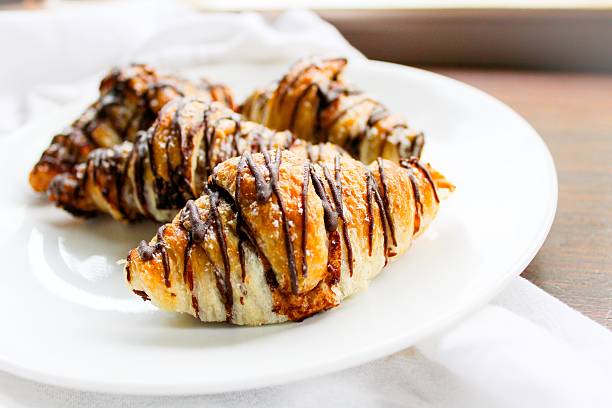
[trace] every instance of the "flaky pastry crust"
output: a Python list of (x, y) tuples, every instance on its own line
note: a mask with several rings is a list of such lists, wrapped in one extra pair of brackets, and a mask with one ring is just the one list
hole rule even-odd
[(416, 159), (402, 160), (400, 164), (379, 158), (368, 166), (338, 152), (331, 144), (321, 148), (324, 159), (316, 163), (290, 151), (275, 150), (254, 154), (246, 153), (215, 166), (203, 195), (195, 201), (190, 200), (172, 222), (162, 226), (153, 240), (141, 244), (129, 252), (125, 268), (127, 283), (135, 293), (163, 309), (190, 314), (205, 322), (222, 321), (243, 325), (257, 325), (299, 320), (336, 306), (346, 297), (366, 287), (385, 265), (408, 249), (414, 238), (425, 230), (437, 213), (441, 194), (454, 188), (441, 174)]

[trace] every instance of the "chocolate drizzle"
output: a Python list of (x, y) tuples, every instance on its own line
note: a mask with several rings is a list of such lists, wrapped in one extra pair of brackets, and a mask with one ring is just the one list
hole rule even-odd
[[(378, 185), (370, 170), (366, 168), (366, 181), (368, 185), (367, 190), (369, 196), (367, 199), (369, 203), (371, 213), (371, 201), (374, 199), (379, 209), (379, 215), (381, 222), (381, 227), (383, 234), (383, 243), (384, 249), (383, 251), (385, 259), (385, 265), (387, 264), (388, 260), (389, 239), (387, 229), (391, 221), (390, 220), (391, 215), (388, 214), (388, 210), (384, 203), (380, 193)], [(373, 235), (374, 227), (374, 219), (373, 216), (369, 218), (369, 233)], [(371, 242), (373, 236), (369, 235), (369, 241)]]
[(190, 240), (192, 243), (199, 244), (205, 240), (206, 236), (210, 223), (203, 221), (200, 216), (199, 210), (194, 201), (190, 199), (186, 204), (185, 208), (186, 208), (188, 218), (190, 225)]
[(415, 217), (413, 234), (416, 234), (420, 228), (420, 218), (423, 211), (423, 205), (421, 201), (420, 192), (418, 188), (418, 182), (411, 170), (408, 174), (412, 189), (412, 191), (415, 203)]
[(148, 262), (154, 259), (158, 252), (160, 255), (164, 273), (163, 275), (165, 287), (171, 287), (170, 274), (171, 270), (165, 241), (164, 240), (164, 236), (166, 225), (162, 225), (158, 230), (156, 235), (157, 241), (154, 245), (148, 244), (145, 240), (141, 241), (137, 249), (138, 254), (142, 261)]
[(197, 298), (194, 293), (193, 295), (192, 293), (191, 299), (192, 307), (195, 313), (196, 318), (200, 319), (199, 310), (199, 303)]
[(191, 257), (194, 243), (202, 242), (205, 238), (206, 231), (209, 226), (201, 220), (198, 208), (191, 199), (186, 204), (186, 208), (181, 212), (180, 219), (180, 225), (187, 231), (187, 242), (184, 253), (183, 281), (187, 284), (188, 288), (191, 293), (192, 301), (192, 306), (197, 317), (199, 318), (199, 308), (197, 298), (193, 292), (194, 288), (193, 268), (191, 262)]
[(268, 170), (270, 179), (268, 183), (277, 199), (284, 231), (284, 240), (288, 263), (289, 272), (291, 281), (291, 289), (293, 294), (298, 294), (298, 283), (297, 272), (294, 249), (290, 234), (290, 227), (287, 219), (285, 206), (278, 188), (278, 179), (282, 156), (280, 149), (277, 149), (274, 164), (271, 160), (267, 150), (262, 152), (264, 157), (266, 166)]
[(159, 253), (160, 251), (164, 272), (164, 282), (166, 287), (171, 287), (170, 276), (170, 268), (169, 259), (167, 251), (166, 244), (164, 240), (164, 235), (166, 227), (165, 225), (158, 229), (157, 236), (157, 246)]
[(209, 198), (210, 206), (210, 210), (216, 237), (223, 257), (223, 262), (224, 274), (221, 279), (217, 279), (218, 284), (224, 290), (220, 290), (225, 299), (226, 315), (226, 320), (231, 322), (233, 302), (233, 294), (231, 280), (231, 272), (229, 258), (225, 233), (222, 221), (220, 217), (218, 209), (219, 199), (219, 192), (208, 189), (207, 193)]
[(149, 301), (151, 300), (146, 292), (142, 290), (138, 290), (134, 289), (133, 291), (136, 295), (140, 296), (143, 300), (144, 301)]
[[(257, 201), (259, 203), (263, 203), (267, 201), (270, 197), (272, 193), (272, 187), (268, 184), (260, 171), (258, 167), (254, 162), (249, 152), (246, 152), (244, 157), (249, 168), (255, 180)], [(272, 178), (272, 174), (270, 177)]]
[(306, 162), (304, 166), (303, 182), (302, 186), (301, 199), (302, 223), (302, 276), (305, 278), (307, 275), (307, 235), (308, 207), (308, 192), (310, 176), (310, 163)]
[(131, 283), (131, 272), (130, 268), (131, 258), (131, 250), (126, 259), (126, 264), (125, 269), (126, 275), (126, 279), (128, 283)]
[(240, 261), (242, 282), (244, 283), (246, 276), (245, 258), (244, 249), (244, 244), (242, 239), (242, 235), (246, 235), (244, 231), (244, 222), (241, 210), (240, 201), (242, 181), (243, 173), (247, 165), (247, 153), (243, 153), (239, 161), (237, 168), (235, 184), (235, 189), (234, 204), (236, 208), (236, 228), (239, 240), (238, 245), (238, 250)]
[(408, 174), (410, 181), (415, 202), (415, 210), (414, 233), (415, 234), (420, 230), (420, 222), (423, 212), (423, 204), (422, 199), (418, 185), (418, 181), (415, 175), (415, 170), (421, 172), (430, 185), (433, 191), (434, 199), (439, 203), (439, 197), (437, 193), (437, 187), (427, 167), (421, 164), (419, 160), (415, 158), (413, 158), (406, 160), (401, 160), (400, 165), (408, 170)]
[(399, 163), (405, 167), (404, 163), (406, 162), (418, 168), (425, 176), (432, 188), (435, 200), (438, 204), (440, 202), (439, 197), (437, 191), (436, 185), (428, 169), (423, 165), (420, 162), (417, 158), (414, 157), (407, 160), (403, 160)]
[[(170, 191), (170, 186), (158, 171), (162, 164), (156, 161), (159, 160), (164, 159), (163, 155), (158, 155), (154, 154), (154, 135), (156, 135), (160, 126), (160, 120), (157, 120), (152, 128), (148, 133), (147, 142), (147, 156), (154, 179), (153, 189), (154, 188), (156, 199), (156, 205), (158, 209), (167, 209), (172, 202), (172, 199), (177, 197)], [(167, 139), (164, 144), (166, 152), (167, 151), (168, 141)], [(170, 109), (170, 103), (162, 110)], [(164, 165), (167, 165), (167, 153), (166, 158)], [(170, 173), (170, 169), (168, 168), (168, 173)], [(146, 158), (140, 158), (144, 160)]]
[[(183, 131), (186, 125), (182, 113), (186, 105), (194, 99), (183, 98), (179, 100), (171, 126), (171, 134), (166, 143), (166, 164), (169, 174), (169, 178), (173, 186), (173, 191), (175, 195), (179, 197), (178, 202), (184, 201), (185, 197), (184, 192), (191, 192), (191, 174), (187, 175), (185, 163), (189, 159), (183, 153), (183, 148), (184, 140), (192, 140), (193, 137), (188, 129), (185, 135)], [(179, 163), (178, 166), (173, 163), (173, 158), (177, 156), (172, 151), (180, 147)]]
[(245, 255), (244, 248), (245, 242), (241, 240), (239, 240), (238, 245), (238, 249), (239, 261), (241, 269), (241, 282), (244, 283), (246, 279), (246, 274)]
[(334, 165), (335, 181), (331, 176), (326, 166), (322, 165), (325, 177), (330, 188), (335, 207), (335, 211), (343, 223), (342, 228), (342, 234), (347, 250), (347, 257), (350, 274), (351, 277), (353, 273), (353, 252), (348, 233), (348, 224), (346, 220), (343, 207), (342, 192), (342, 187), (340, 170), (340, 156), (335, 157)]
[(207, 188), (206, 193), (209, 199), (210, 206), (208, 216), (205, 221), (201, 219), (199, 209), (195, 202), (191, 200), (188, 201), (180, 217), (180, 225), (188, 232), (187, 243), (185, 250), (183, 278), (192, 293), (192, 306), (197, 315), (199, 306), (197, 298), (193, 292), (194, 286), (192, 266), (190, 260), (193, 249), (193, 245), (198, 245), (205, 241), (209, 230), (212, 227), (222, 255), (223, 269), (223, 273), (220, 273), (215, 266), (216, 283), (226, 309), (226, 320), (231, 321), (233, 302), (233, 294), (231, 282), (231, 271), (226, 238), (224, 228), (219, 212), (219, 193)]
[(203, 112), (202, 117), (203, 133), (202, 140), (204, 143), (204, 153), (205, 161), (203, 171), (203, 178), (206, 179), (210, 173), (211, 169), (211, 165), (212, 143), (215, 141), (211, 139), (214, 137), (210, 134), (214, 132), (214, 125), (212, 128), (210, 125), (210, 115), (212, 111), (209, 104)]
[(389, 227), (390, 228), (392, 241), (394, 246), (397, 246), (397, 243), (395, 235), (395, 229), (393, 221), (390, 215), (389, 204), (389, 200), (388, 196), (387, 189), (386, 179), (384, 171), (384, 165), (381, 158), (379, 156), (377, 159), (377, 164), (379, 169), (379, 173), (381, 181), (382, 193), (382, 197), (385, 210)]
[(420, 157), (424, 144), (425, 139), (423, 132), (420, 132), (415, 135), (413, 140), (410, 143), (410, 139), (406, 140), (408, 142), (408, 146), (403, 149), (406, 153), (399, 155), (406, 157), (413, 157), (417, 158)]
[(409, 173), (409, 177), (411, 184), (412, 188), (414, 197), (415, 197), (416, 208), (417, 212), (423, 212), (423, 206), (420, 195), (420, 191), (418, 188), (418, 183), (413, 173), (411, 172)]
[(149, 245), (146, 241), (142, 240), (137, 248), (138, 253), (140, 258), (144, 261), (149, 261), (153, 259), (157, 250), (157, 245)]
[(371, 174), (366, 167), (366, 202), (367, 208), (368, 230), (368, 254), (371, 258), (372, 254), (372, 248), (374, 228), (374, 221), (372, 209), (373, 189), (371, 178)]
[(336, 230), (338, 225), (338, 214), (332, 209), (331, 204), (328, 197), (324, 187), (315, 170), (313, 166), (310, 166), (310, 172), (314, 188), (317, 195), (320, 198), (324, 213), (324, 221), (326, 229), (328, 233)]

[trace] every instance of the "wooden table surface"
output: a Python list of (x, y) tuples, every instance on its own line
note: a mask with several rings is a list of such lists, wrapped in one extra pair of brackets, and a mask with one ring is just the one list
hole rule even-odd
[(612, 329), (612, 74), (562, 73), (442, 68), (429, 69), (478, 87), (503, 101), (528, 120), (541, 135), (551, 151), (558, 172), (559, 192), (558, 210), (550, 233), (541, 250), (522, 275), (549, 293), (607, 327)]

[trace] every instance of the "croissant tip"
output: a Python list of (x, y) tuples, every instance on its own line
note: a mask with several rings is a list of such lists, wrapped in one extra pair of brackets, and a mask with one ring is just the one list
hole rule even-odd
[(40, 175), (36, 168), (34, 168), (29, 174), (28, 181), (32, 189), (36, 192), (41, 193), (45, 192), (48, 186), (48, 181), (41, 180)]

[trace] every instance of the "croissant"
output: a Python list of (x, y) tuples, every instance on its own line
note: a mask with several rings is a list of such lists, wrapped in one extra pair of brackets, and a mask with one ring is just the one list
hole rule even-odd
[(162, 222), (170, 221), (189, 199), (195, 199), (203, 193), (207, 179), (216, 164), (247, 151), (252, 152), (276, 148), (290, 148), (302, 155), (317, 156), (318, 148), (293, 138), (291, 132), (274, 132), (258, 124), (242, 120), (240, 115), (218, 103), (195, 98), (176, 98), (163, 107), (154, 125), (147, 132), (141, 132), (134, 143), (127, 141), (109, 148), (99, 148), (91, 151), (85, 161), (75, 166), (75, 171), (63, 173), (55, 177), (48, 189), (49, 199), (68, 211), (79, 216), (93, 216), (99, 213), (108, 213), (117, 220), (132, 221), (142, 218), (147, 218)]
[(246, 152), (215, 167), (201, 197), (194, 201), (190, 199), (173, 221), (160, 227), (155, 238), (130, 251), (126, 260), (125, 274), (128, 285), (136, 294), (165, 310), (190, 314), (205, 322), (224, 321), (239, 325), (257, 325), (301, 320), (314, 314), (337, 306), (344, 298), (366, 287), (388, 262), (406, 251), (414, 239), (426, 229), (437, 212), (441, 193), (451, 191), (453, 187), (441, 174), (414, 158), (396, 163), (379, 158), (368, 166), (336, 151), (330, 144), (321, 146), (323, 159), (317, 164), (290, 151), (265, 151), (252, 155)]
[(298, 137), (315, 143), (330, 142), (343, 148), (354, 157), (368, 164), (380, 156), (399, 163), (400, 158), (420, 157), (424, 142), (423, 134), (414, 130), (400, 117), (392, 114), (379, 102), (370, 96), (346, 84), (342, 78), (342, 72), (348, 61), (343, 58), (322, 59), (318, 57), (299, 60), (280, 81), (265, 89), (258, 90), (251, 94), (241, 107), (241, 112), (246, 119), (254, 121), (276, 130), (290, 130)]
[(73, 171), (76, 164), (82, 162), (92, 150), (98, 147), (111, 147), (125, 140), (134, 141), (138, 131), (149, 128), (156, 118), (158, 112), (168, 101), (179, 95), (192, 95), (208, 100), (215, 100), (223, 102), (230, 108), (234, 108), (233, 96), (227, 87), (204, 80), (200, 83), (195, 83), (173, 76), (160, 74), (148, 65), (134, 64), (122, 69), (114, 68), (100, 83), (100, 97), (64, 132), (55, 136), (31, 171), (29, 178), (30, 184), (35, 191), (42, 192), (46, 191), (52, 179), (58, 174)]

